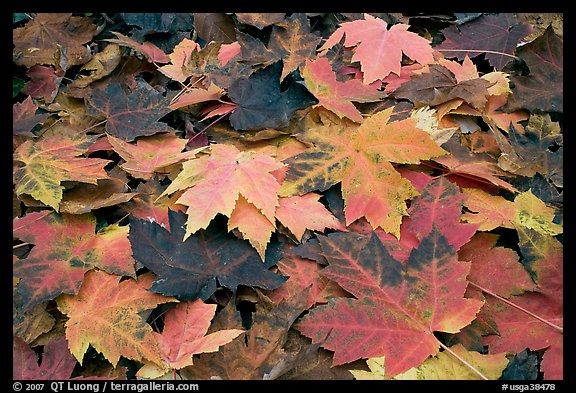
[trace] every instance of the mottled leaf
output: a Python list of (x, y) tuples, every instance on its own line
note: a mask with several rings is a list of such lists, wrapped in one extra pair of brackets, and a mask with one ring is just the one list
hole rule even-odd
[(99, 352), (115, 367), (118, 363), (121, 357), (138, 361), (146, 359), (159, 364), (161, 362), (158, 345), (153, 334), (152, 327), (146, 323), (138, 313), (154, 308), (159, 304), (176, 301), (174, 299), (153, 293), (148, 290), (154, 277), (151, 273), (139, 276), (137, 280), (131, 279), (120, 281), (121, 277), (101, 271), (93, 271), (86, 274), (78, 295), (63, 295), (57, 298), (58, 309), (69, 317), (66, 323), (66, 338), (69, 344), (70, 351), (82, 366), (84, 355), (90, 345)]
[(99, 268), (117, 274), (135, 276), (134, 264), (127, 236), (130, 229), (126, 226), (112, 225), (95, 232), (96, 218), (91, 214), (78, 215), (60, 214), (48, 211), (33, 212), (13, 221), (13, 237), (35, 245), (26, 258), (18, 260), (13, 264), (13, 275), (21, 279), (15, 294), (24, 310), (45, 301), (53, 299), (62, 293), (75, 294), (79, 289), (86, 272), (94, 268)]
[(470, 223), (475, 223), (480, 225), (478, 230), (488, 231), (500, 226), (507, 228), (515, 228), (522, 227), (535, 230), (540, 233), (553, 236), (563, 232), (562, 225), (554, 223), (554, 209), (548, 206), (534, 195), (530, 190), (518, 194), (512, 202), (498, 195), (493, 196), (481, 190), (471, 189), (465, 189), (464, 192), (469, 195), (464, 205), (471, 211), (463, 215), (463, 219)]
[(74, 181), (97, 184), (97, 179), (103, 179), (109, 177), (103, 167), (111, 161), (98, 158), (90, 158), (80, 157), (98, 137), (80, 133), (76, 133), (70, 129), (55, 129), (44, 132), (42, 136), (35, 141), (29, 140), (20, 145), (15, 151), (13, 159), (22, 163), (14, 172), (15, 188), (17, 195), (27, 194), (58, 211), (64, 188), (62, 181)]
[(424, 238), (432, 229), (433, 225), (437, 227), (446, 238), (451, 246), (457, 251), (460, 247), (468, 242), (477, 229), (476, 225), (461, 222), (463, 202), (466, 198), (466, 195), (460, 192), (459, 187), (442, 177), (429, 183), (420, 191), (420, 195), (414, 198), (408, 211), (409, 218), (406, 221), (407, 229), (414, 234), (420, 239)]
[(393, 379), (400, 380), (478, 380), (482, 378), (469, 367), (460, 360), (455, 357), (452, 353), (454, 353), (473, 367), (489, 380), (499, 380), (509, 361), (506, 356), (506, 352), (491, 354), (484, 354), (474, 351), (469, 351), (459, 343), (450, 348), (451, 354), (447, 351), (440, 352), (437, 356), (429, 358), (421, 365)]
[(328, 259), (328, 266), (321, 271), (323, 275), (336, 282), (344, 289), (354, 295), (355, 299), (332, 298), (326, 306), (317, 306), (296, 325), (297, 329), (317, 343), (325, 340), (322, 346), (335, 352), (333, 364), (338, 365), (362, 358), (385, 356), (386, 378), (390, 378), (422, 363), (427, 357), (438, 353), (439, 344), (433, 332), (457, 332), (474, 320), (483, 302), (464, 297), (470, 263), (457, 261), (457, 254), (437, 229), (433, 229), (411, 253), (407, 263), (403, 265), (392, 257), (374, 233), (370, 237), (349, 233), (337, 233), (319, 237), (323, 255)]
[(537, 172), (549, 178), (559, 187), (563, 187), (563, 173), (562, 156), (563, 150), (558, 147), (563, 145), (563, 136), (559, 123), (552, 121), (549, 114), (531, 114), (527, 125), (524, 127), (523, 132), (515, 127), (509, 127), (509, 142), (512, 149), (499, 157), (498, 164), (501, 168), (509, 172), (528, 177), (533, 177)]
[(341, 182), (345, 208), (346, 226), (362, 217), (366, 217), (374, 229), (379, 227), (398, 236), (402, 216), (406, 215), (406, 200), (418, 194), (408, 180), (403, 179), (395, 169), (392, 163), (418, 163), (422, 160), (445, 154), (444, 150), (437, 146), (430, 138), (428, 134), (415, 126), (416, 121), (412, 119), (389, 122), (393, 107), (374, 114), (368, 118), (359, 126), (351, 122), (325, 120), (324, 124), (309, 128), (297, 135), (298, 139), (310, 146), (305, 152), (284, 161), (291, 167), (280, 190), (281, 196), (302, 195), (314, 190), (324, 191), (333, 185)]
[[(310, 22), (304, 13), (293, 13), (284, 22), (273, 25), (268, 47), (282, 60), (283, 66), (282, 73), (280, 79), (283, 80), (288, 74), (297, 69), (309, 59), (315, 55), (317, 46), (321, 40), (320, 36), (311, 32)], [(268, 15), (275, 15), (269, 13)]]

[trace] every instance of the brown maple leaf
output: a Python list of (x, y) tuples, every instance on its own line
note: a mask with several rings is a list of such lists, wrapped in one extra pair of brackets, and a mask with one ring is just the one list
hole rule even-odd
[(84, 44), (90, 41), (96, 33), (98, 27), (92, 23), (92, 18), (80, 16), (72, 16), (72, 13), (39, 13), (24, 26), (13, 30), (13, 58), (15, 63), (29, 68), (36, 65), (59, 65), (65, 69), (88, 62), (91, 57), (90, 49)]

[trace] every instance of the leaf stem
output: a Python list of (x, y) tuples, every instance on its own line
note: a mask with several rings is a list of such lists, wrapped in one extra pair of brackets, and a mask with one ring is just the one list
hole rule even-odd
[(26, 242), (16, 245), (13, 246), (13, 249), (15, 249), (28, 245), (30, 245), (30, 243), (27, 243)]
[[(224, 117), (230, 113), (228, 112), (221, 115), (201, 130), (196, 133), (199, 134), (204, 132), (204, 131), (213, 125), (217, 122)], [(191, 139), (193, 139), (192, 137)]]
[(503, 298), (487, 289), (482, 287), (474, 282), (469, 281), (469, 284), (479, 289), (483, 292), (490, 295), (507, 304), (535, 318), (553, 328), (557, 330), (561, 333), (563, 333), (563, 328), (558, 326), (551, 322), (515, 304), (504, 298)]
[(103, 120), (91, 126), (80, 131), (79, 132), (79, 133), (83, 133), (105, 123), (108, 120)]
[(441, 342), (439, 341), (441, 347), (452, 355), (474, 372), (483, 379), (485, 380), (489, 380), (489, 379), (472, 365), (453, 351), (448, 347)]
[(487, 50), (464, 49), (463, 49), (436, 49), (437, 51), (442, 52), (471, 52), (488, 53), (501, 55), (510, 57), (515, 59), (516, 60), (522, 60), (518, 57), (507, 53), (495, 51)]

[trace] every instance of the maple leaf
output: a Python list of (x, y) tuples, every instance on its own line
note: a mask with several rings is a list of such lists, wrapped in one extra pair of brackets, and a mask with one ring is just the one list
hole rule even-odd
[(195, 157), (203, 148), (182, 152), (186, 146), (187, 140), (179, 137), (172, 132), (144, 137), (140, 137), (135, 144), (129, 143), (122, 140), (111, 135), (107, 135), (108, 140), (113, 148), (126, 162), (120, 165), (120, 167), (134, 177), (146, 180), (151, 179), (154, 173), (159, 172), (165, 167)]
[(71, 354), (68, 348), (66, 339), (62, 338), (44, 345), (41, 364), (38, 364), (36, 352), (31, 348), (20, 337), (13, 337), (13, 379), (18, 380), (65, 380), (69, 379), (77, 363), (75, 358)]
[(241, 32), (237, 32), (236, 36), (239, 44), (242, 61), (253, 67), (266, 67), (276, 62), (280, 61), (279, 55), (267, 47), (262, 40), (258, 39), (247, 33)]
[[(208, 101), (218, 100), (222, 107), (230, 106), (229, 111), (235, 110), (236, 105), (234, 104), (225, 103), (218, 99), (225, 94), (224, 90), (220, 88), (211, 82), (207, 89), (199, 88), (191, 88), (184, 91), (184, 93), (174, 100), (170, 105), (170, 109), (174, 110), (182, 107)], [(222, 114), (224, 113), (211, 111), (210, 116), (214, 116), (216, 114)], [(209, 117), (207, 114), (202, 120), (203, 120)]]
[[(300, 196), (282, 197), (277, 200), (279, 204), (275, 213), (276, 219), (296, 237), (297, 241), (301, 241), (306, 230), (311, 230), (323, 231), (327, 228), (345, 230), (344, 226), (317, 200), (322, 196), (313, 192)], [(271, 221), (266, 217), (252, 204), (240, 195), (228, 222), (228, 231), (237, 228), (258, 252), (264, 262), (266, 249), (271, 236), (276, 229), (275, 220)]]
[(290, 230), (297, 240), (301, 241), (304, 234), (305, 230), (323, 231), (327, 228), (341, 230), (345, 230), (345, 227), (325, 208), (323, 204), (319, 202), (320, 194), (311, 192), (306, 194), (279, 198), (279, 205), (275, 214), (279, 222)]
[(107, 45), (102, 51), (94, 55), (90, 61), (85, 64), (78, 70), (77, 77), (68, 87), (69, 89), (78, 88), (85, 88), (90, 84), (111, 74), (120, 63), (122, 56), (120, 48), (118, 45)]
[(261, 30), (266, 27), (272, 25), (277, 24), (283, 21), (285, 17), (286, 13), (235, 13), (237, 18), (240, 23), (249, 25), (254, 26)]
[(64, 293), (73, 294), (78, 291), (86, 272), (96, 267), (114, 273), (131, 276), (135, 276), (134, 264), (127, 237), (129, 228), (127, 226), (111, 225), (95, 233), (96, 219), (92, 214), (77, 215), (59, 214), (49, 211), (29, 213), (23, 217), (13, 220), (13, 237), (35, 245), (26, 258), (18, 260), (13, 264), (13, 275), (21, 279), (15, 295), (19, 297), (22, 309), (26, 309)]
[(52, 114), (48, 113), (42, 113), (36, 114), (37, 107), (29, 96), (21, 103), (15, 103), (13, 106), (13, 135), (20, 135), (28, 137), (37, 137), (31, 131), (37, 124), (41, 124)]
[(275, 220), (271, 221), (261, 213), (255, 205), (249, 202), (240, 194), (228, 221), (228, 232), (238, 229), (242, 235), (242, 238), (248, 240), (258, 253), (264, 262), (266, 249), (272, 234), (276, 229)]
[(416, 235), (418, 239), (422, 239), (431, 231), (433, 226), (436, 226), (446, 238), (451, 246), (458, 251), (460, 247), (468, 242), (477, 229), (477, 225), (470, 224), (466, 224), (460, 221), (462, 214), (462, 209), (466, 195), (460, 192), (459, 187), (443, 177), (429, 183), (420, 191), (420, 195), (414, 198), (408, 211), (409, 216), (406, 221), (407, 230)]
[(81, 184), (70, 190), (65, 192), (59, 208), (60, 213), (81, 214), (87, 213), (97, 209), (112, 206), (129, 201), (139, 193), (135, 192), (127, 192), (128, 188), (125, 182), (115, 178), (100, 179), (96, 185), (88, 184)]
[(282, 72), (280, 80), (283, 80), (288, 74), (297, 69), (309, 59), (315, 55), (316, 48), (321, 40), (320, 36), (311, 32), (310, 24), (308, 19), (304, 13), (294, 13), (284, 20), (284, 22), (275, 24), (272, 28), (268, 48), (282, 60), (283, 66)]
[(409, 25), (401, 23), (395, 24), (389, 30), (386, 21), (368, 14), (364, 14), (365, 19), (342, 23), (334, 33), (333, 32), (320, 49), (321, 52), (333, 47), (344, 37), (344, 47), (356, 47), (351, 61), (360, 61), (364, 84), (369, 84), (379, 79), (383, 79), (392, 72), (399, 76), (403, 53), (411, 59), (423, 65), (433, 62), (433, 50), (429, 41), (415, 33), (408, 31)]
[[(393, 378), (395, 380), (476, 380), (480, 379), (478, 374), (473, 371), (467, 366), (447, 351), (442, 351), (438, 355), (429, 358), (419, 366), (411, 369)], [(477, 370), (488, 379), (493, 380), (499, 379), (509, 362), (505, 353), (490, 355), (468, 350), (459, 343), (450, 348), (450, 352), (455, 354)], [(384, 361), (384, 357), (378, 357), (376, 358), (371, 358), (366, 361), (370, 371), (358, 370), (349, 370), (357, 380), (383, 380), (385, 376)]]
[[(297, 296), (284, 300), (279, 305), (269, 304), (262, 302), (257, 303), (250, 327), (245, 329), (245, 333), (215, 353), (204, 354), (194, 361), (194, 365), (181, 371), (188, 379), (211, 379), (215, 377), (219, 379), (234, 380), (245, 380), (266, 379), (276, 367), (291, 359), (290, 353), (284, 348), (289, 331), (294, 322), (305, 309), (306, 292), (303, 296)], [(235, 305), (236, 299), (234, 296), (215, 318), (212, 324), (214, 330), (237, 328), (242, 326), (240, 314)]]
[(525, 61), (530, 71), (527, 76), (513, 76), (511, 79), (514, 84), (513, 92), (506, 106), (506, 111), (512, 111), (523, 108), (532, 112), (536, 111), (553, 112), (563, 112), (563, 41), (555, 33), (552, 26), (548, 26), (544, 33), (534, 40), (518, 49), (517, 56)]
[(144, 219), (156, 222), (170, 231), (168, 212), (169, 209), (175, 212), (180, 211), (186, 211), (186, 206), (175, 203), (181, 193), (175, 193), (171, 198), (159, 198), (164, 190), (159, 180), (155, 177), (148, 181), (140, 183), (136, 189), (137, 194), (130, 202), (128, 206), (124, 205), (133, 217), (144, 220)]
[(186, 65), (190, 57), (192, 52), (201, 50), (200, 45), (191, 39), (185, 38), (175, 46), (172, 52), (168, 56), (171, 63), (158, 68), (158, 70), (173, 80), (184, 83), (189, 76), (186, 70)]
[(193, 355), (218, 351), (220, 347), (228, 343), (245, 331), (240, 329), (228, 329), (206, 334), (210, 326), (210, 322), (214, 316), (217, 308), (217, 304), (205, 304), (201, 299), (193, 301), (188, 301), (177, 304), (174, 308), (167, 312), (164, 321), (164, 327), (162, 333), (153, 333), (159, 345), (162, 362), (161, 367), (151, 364), (147, 364), (139, 370), (137, 375), (147, 378), (157, 378), (172, 369), (178, 370), (193, 364)]
[(321, 275), (321, 266), (317, 263), (301, 257), (297, 255), (286, 254), (277, 263), (278, 269), (281, 274), (290, 277), (283, 285), (267, 294), (268, 297), (278, 305), (282, 300), (293, 298), (299, 296), (308, 288), (307, 304), (306, 308), (309, 309), (316, 304), (325, 303), (332, 297), (345, 297), (349, 295), (334, 282)]
[(522, 23), (518, 23), (513, 13), (500, 13), (495, 15), (482, 15), (477, 19), (457, 26), (453, 25), (441, 30), (446, 39), (439, 45), (435, 45), (434, 49), (446, 53), (447, 57), (456, 57), (461, 61), (467, 56), (473, 57), (484, 54), (490, 65), (501, 71), (513, 58), (507, 55), (513, 55), (519, 41), (531, 32), (530, 26)]
[(213, 42), (230, 43), (236, 41), (236, 31), (234, 22), (232, 16), (226, 13), (194, 13), (194, 27), (197, 32), (199, 37), (208, 43)]
[(404, 83), (392, 92), (391, 96), (398, 99), (400, 98), (407, 99), (418, 105), (424, 105), (435, 106), (449, 101), (455, 98), (460, 98), (469, 103), (476, 108), (482, 109), (485, 106), (488, 93), (487, 88), (493, 84), (482, 78), (471, 79), (458, 82), (453, 72), (441, 64), (429, 64), (428, 71), (412, 76), (410, 80)]
[(155, 45), (149, 42), (140, 43), (120, 33), (116, 32), (111, 32), (118, 38), (112, 39), (106, 39), (105, 41), (111, 42), (120, 45), (127, 46), (144, 55), (147, 60), (153, 63), (168, 63), (170, 60), (168, 56), (159, 48)]
[(55, 99), (59, 91), (59, 87), (63, 77), (64, 77), (64, 71), (60, 69), (55, 70), (53, 67), (49, 66), (36, 65), (28, 69), (26, 75), (31, 79), (26, 82), (21, 91), (23, 93), (37, 99), (43, 99), (45, 103), (52, 103)]
[(549, 178), (559, 187), (563, 187), (562, 160), (556, 157), (562, 157), (563, 149), (558, 149), (558, 146), (563, 146), (563, 137), (559, 123), (552, 121), (549, 114), (531, 114), (523, 132), (521, 132), (515, 127), (509, 127), (509, 137), (510, 149), (502, 148), (506, 153), (499, 157), (498, 164), (501, 168), (509, 172), (528, 177), (533, 177), (537, 172)]
[(56, 299), (59, 310), (68, 316), (65, 328), (70, 351), (82, 366), (84, 355), (90, 345), (99, 352), (115, 367), (121, 356), (132, 360), (141, 361), (145, 359), (161, 364), (158, 345), (154, 337), (152, 329), (137, 313), (154, 308), (159, 304), (176, 301), (175, 299), (157, 294), (148, 291), (154, 277), (151, 273), (140, 275), (137, 280), (131, 279), (120, 281), (121, 277), (101, 271), (91, 271), (86, 274), (81, 287), (77, 295), (62, 295)]
[(483, 375), (490, 380), (498, 380), (509, 363), (508, 359), (505, 352), (493, 354), (483, 354), (476, 351), (468, 351), (462, 344), (456, 344), (450, 348), (450, 353), (447, 351), (440, 352), (437, 356), (427, 359), (422, 365), (394, 378), (397, 380), (476, 380), (480, 379), (478, 375), (463, 363), (454, 357), (455, 354), (470, 364)]
[(463, 204), (471, 211), (463, 215), (463, 219), (468, 222), (479, 224), (479, 230), (484, 231), (488, 231), (498, 227), (513, 228), (517, 228), (522, 227), (535, 230), (540, 233), (552, 236), (559, 234), (563, 232), (562, 225), (554, 223), (554, 209), (549, 207), (529, 190), (518, 194), (512, 202), (500, 196), (493, 196), (481, 190), (473, 189), (463, 189), (464, 193), (468, 195), (468, 199)]
[(212, 83), (223, 89), (228, 89), (233, 81), (240, 77), (248, 77), (253, 71), (250, 65), (238, 61), (240, 56), (234, 56), (225, 63), (221, 61), (221, 52), (228, 48), (222, 42), (216, 41), (210, 41), (201, 49), (196, 48), (193, 43), (186, 40), (182, 40), (179, 46), (175, 47), (172, 55), (174, 58), (172, 65), (175, 67), (168, 65), (161, 67), (160, 71), (164, 73), (169, 77), (174, 77), (179, 81), (192, 77), (201, 79), (204, 86), (208, 86)]
[(184, 240), (201, 228), (206, 228), (212, 219), (219, 213), (230, 217), (235, 207), (237, 200), (240, 194), (249, 202), (255, 205), (270, 222), (274, 222), (275, 212), (278, 205), (278, 197), (277, 193), (280, 185), (271, 172), (280, 169), (283, 165), (268, 156), (251, 152), (241, 152), (233, 146), (221, 144), (215, 144), (210, 147), (211, 155), (201, 157), (183, 162), (182, 170), (162, 195), (168, 195), (180, 190), (185, 190), (176, 203), (188, 206), (188, 218)]
[(31, 343), (43, 334), (48, 332), (55, 326), (55, 320), (46, 309), (46, 303), (39, 304), (25, 311), (18, 307), (13, 300), (13, 337), (18, 337), (22, 339), (27, 343)]
[(91, 18), (78, 16), (72, 16), (72, 13), (39, 13), (24, 26), (13, 29), (13, 59), (16, 64), (29, 68), (35, 65), (55, 65), (63, 63), (68, 67), (86, 63), (91, 57), (90, 50), (84, 44), (90, 41), (96, 33), (98, 27), (93, 24)]
[(209, 226), (206, 230), (202, 230), (182, 241), (184, 231), (185, 213), (168, 211), (171, 233), (157, 223), (144, 220), (132, 219), (130, 224), (131, 230), (129, 237), (134, 258), (159, 276), (153, 284), (150, 290), (184, 300), (201, 298), (206, 301), (219, 287), (226, 287), (234, 292), (239, 284), (269, 289), (276, 288), (284, 282), (285, 278), (270, 271), (265, 267), (255, 250), (246, 242), (219, 230), (216, 225)]
[(484, 341), (489, 347), (490, 352), (506, 351), (512, 353), (516, 353), (528, 348), (532, 350), (545, 349), (540, 369), (544, 372), (544, 379), (563, 379), (563, 336), (561, 329), (563, 322), (562, 280), (563, 274), (562, 244), (552, 237), (540, 235), (532, 230), (532, 234), (527, 237), (541, 253), (542, 259), (532, 253), (534, 267), (539, 266), (540, 273), (537, 281), (540, 293), (529, 292), (519, 296), (515, 296), (510, 299), (512, 303), (544, 319), (546, 323), (514, 307), (489, 298), (487, 305), (492, 312), (498, 327), (499, 335), (490, 335), (485, 337)]
[(254, 66), (259, 65), (267, 66), (281, 59), (283, 65), (282, 72), (280, 78), (281, 81), (290, 73), (295, 70), (307, 60), (315, 55), (317, 46), (322, 39), (319, 35), (312, 33), (308, 19), (304, 13), (294, 13), (281, 23), (275, 23), (272, 29), (267, 45), (260, 40), (247, 33), (237, 32), (237, 38), (243, 62)]
[(434, 332), (458, 332), (473, 320), (482, 305), (480, 301), (463, 297), (467, 284), (466, 278), (470, 268), (470, 263), (457, 261), (457, 254), (437, 229), (433, 229), (412, 252), (404, 265), (393, 259), (374, 232), (370, 237), (349, 233), (337, 233), (319, 237), (323, 254), (328, 261), (328, 266), (322, 270), (322, 275), (336, 282), (356, 298), (331, 298), (328, 305), (316, 307), (296, 325), (297, 330), (315, 342), (325, 340), (322, 346), (335, 352), (333, 365), (343, 364), (361, 358), (384, 356), (386, 360), (386, 375), (390, 378), (420, 364), (429, 356), (437, 353), (440, 344), (434, 336)]
[(379, 227), (398, 236), (401, 219), (406, 213), (405, 200), (418, 194), (409, 182), (402, 178), (391, 163), (418, 163), (422, 160), (447, 153), (435, 144), (426, 132), (416, 127), (414, 119), (389, 122), (393, 107), (370, 116), (359, 126), (346, 121), (331, 122), (325, 119), (325, 124), (307, 129), (303, 132), (296, 135), (299, 140), (310, 145), (308, 150), (284, 161), (290, 168), (279, 192), (281, 196), (302, 195), (314, 190), (324, 191), (333, 185), (341, 182), (345, 208), (346, 226), (350, 224), (361, 217), (365, 217), (374, 228)]
[(472, 239), (459, 250), (458, 254), (460, 259), (472, 262), (472, 268), (468, 276), (468, 280), (477, 284), (504, 298), (509, 298), (514, 295), (519, 295), (527, 291), (536, 291), (536, 286), (532, 280), (529, 273), (519, 261), (518, 254), (513, 250), (508, 248), (495, 246), (499, 236), (487, 233), (477, 233)]
[(319, 101), (315, 106), (322, 106), (327, 109), (332, 111), (340, 117), (345, 117), (360, 124), (363, 120), (361, 112), (351, 102), (367, 102), (376, 101), (384, 97), (384, 93), (378, 90), (378, 84), (365, 85), (360, 80), (354, 79), (343, 82), (338, 82), (329, 62), (326, 57), (321, 57), (313, 61), (306, 60), (306, 64), (302, 71), (302, 76), (308, 89)]
[(247, 78), (240, 77), (231, 84), (228, 90), (228, 98), (239, 106), (232, 112), (229, 118), (232, 125), (236, 130), (243, 130), (288, 127), (291, 116), (296, 110), (306, 108), (317, 101), (311, 93), (301, 84), (293, 80), (285, 81), (286, 87), (281, 91), (280, 80), (282, 69), (282, 62), (278, 61), (268, 66), (255, 72)]
[(111, 161), (97, 158), (88, 158), (80, 157), (98, 137), (75, 132), (68, 128), (62, 129), (54, 128), (45, 132), (35, 141), (29, 140), (23, 143), (15, 150), (13, 159), (24, 164), (15, 170), (14, 175), (17, 195), (28, 194), (58, 211), (64, 187), (60, 184), (64, 181), (75, 181), (96, 184), (98, 179), (103, 179), (109, 177), (103, 168)]
[(482, 188), (488, 186), (489, 190), (501, 188), (513, 192), (519, 192), (514, 186), (501, 178), (509, 175), (499, 167), (494, 157), (487, 153), (476, 153), (471, 151), (466, 145), (461, 143), (459, 137), (454, 135), (450, 140), (442, 145), (442, 148), (450, 152), (451, 154), (431, 159), (445, 167), (448, 172), (444, 175), (451, 180), (453, 179), (462, 187), (471, 187)]
[(143, 86), (127, 94), (119, 83), (111, 82), (105, 88), (92, 90), (85, 98), (87, 113), (95, 117), (106, 119), (106, 130), (109, 134), (128, 142), (133, 141), (136, 137), (152, 135), (161, 132), (170, 132), (175, 130), (167, 124), (157, 121), (173, 110), (169, 109), (170, 99), (163, 96), (157, 91), (149, 86)]

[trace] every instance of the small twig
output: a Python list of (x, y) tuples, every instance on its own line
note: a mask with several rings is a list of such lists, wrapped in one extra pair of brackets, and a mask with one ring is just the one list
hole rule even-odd
[(25, 243), (27, 242), (16, 245), (13, 246), (13, 249), (15, 249), (28, 245), (30, 245), (30, 243)]
[(130, 212), (126, 214), (122, 217), (114, 222), (110, 224), (108, 224), (108, 226), (113, 225), (114, 225), (120, 222), (131, 214)]
[(448, 347), (442, 343), (443, 342), (438, 341), (441, 347), (446, 351), (456, 358), (484, 380), (489, 380), (489, 378), (488, 378), (468, 362), (453, 351)]
[(497, 54), (510, 57), (515, 59), (518, 60), (522, 60), (518, 57), (507, 53), (501, 52), (488, 50), (484, 50), (464, 49), (437, 49), (437, 51), (442, 52), (473, 52), (486, 53)]
[(484, 288), (474, 283), (469, 281), (469, 284), (479, 289), (483, 292), (490, 295), (507, 304), (535, 318), (553, 328), (557, 330), (561, 333), (563, 333), (563, 328), (558, 326), (551, 322), (515, 304), (504, 298), (503, 298), (487, 289)]
[(79, 133), (83, 133), (88, 131), (92, 129), (105, 123), (108, 120), (103, 120), (91, 126), (80, 131), (79, 132)]
[(212, 122), (205, 127), (196, 134), (198, 134), (202, 133), (207, 129), (213, 125), (224, 117), (229, 114), (229, 112), (221, 115)]

